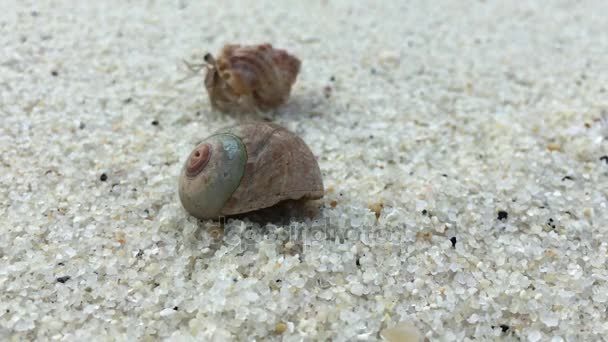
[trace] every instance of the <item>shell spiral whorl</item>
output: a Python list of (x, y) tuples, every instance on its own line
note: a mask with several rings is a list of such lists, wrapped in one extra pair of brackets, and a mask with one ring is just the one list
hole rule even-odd
[(211, 149), (209, 144), (204, 143), (198, 146), (191, 154), (188, 160), (186, 167), (186, 173), (188, 177), (193, 177), (200, 173), (204, 169), (208, 162), (210, 158), (211, 154)]

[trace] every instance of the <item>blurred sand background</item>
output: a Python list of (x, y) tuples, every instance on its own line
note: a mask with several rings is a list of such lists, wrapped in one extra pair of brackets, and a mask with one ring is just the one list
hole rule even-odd
[[(600, 340), (608, 331), (606, 304), (608, 300), (607, 235), (608, 153), (608, 90), (608, 2), (602, 1), (126, 1), (0, 1), (0, 340), (235, 340), (334, 341), (379, 340), (382, 329), (405, 324), (429, 340)], [(251, 44), (269, 42), (298, 56), (304, 63), (288, 104), (264, 116), (300, 135), (318, 157), (327, 192), (324, 199), (307, 204), (305, 215), (265, 221), (249, 216), (228, 220), (222, 231), (216, 222), (197, 222), (182, 209), (177, 197), (177, 175), (194, 144), (219, 128), (256, 117), (237, 117), (211, 111), (201, 75), (189, 71), (182, 61), (200, 62), (205, 52), (217, 52), (225, 42)], [(328, 223), (325, 230), (357, 232), (357, 238), (336, 239), (316, 238), (312, 229)], [(293, 228), (309, 238), (296, 240), (285, 237)]]

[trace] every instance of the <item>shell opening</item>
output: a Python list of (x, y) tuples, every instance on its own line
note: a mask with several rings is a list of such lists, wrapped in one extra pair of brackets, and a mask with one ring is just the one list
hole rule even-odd
[(209, 144), (202, 144), (196, 148), (191, 155), (188, 161), (186, 169), (186, 173), (188, 177), (193, 177), (200, 173), (204, 169), (208, 162), (210, 158), (211, 154), (211, 149)]

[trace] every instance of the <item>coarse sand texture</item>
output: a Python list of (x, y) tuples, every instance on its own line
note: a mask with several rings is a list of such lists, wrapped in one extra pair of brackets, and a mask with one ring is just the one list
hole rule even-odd
[[(291, 1), (130, 1), (0, 0), (0, 340), (111, 341), (358, 341), (396, 341), (407, 336), (410, 341), (598, 341), (608, 336), (608, 34), (608, 1), (471, 1), (467, 0), (359, 1), (335, 0)], [(286, 203), (271, 209), (216, 221), (196, 219), (184, 210), (178, 196), (178, 176), (189, 154), (199, 142), (217, 130), (248, 120), (266, 120), (283, 126), (305, 141), (318, 161), (325, 189), (324, 198), (303, 203)], [(225, 43), (269, 44), (288, 51), (303, 62), (286, 104), (266, 112), (230, 115), (212, 109), (205, 88), (203, 71), (187, 66), (200, 65), (206, 52), (217, 53)]]

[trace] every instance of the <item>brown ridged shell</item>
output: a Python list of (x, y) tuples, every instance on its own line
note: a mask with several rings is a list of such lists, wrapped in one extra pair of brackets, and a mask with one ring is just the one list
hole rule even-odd
[(244, 175), (240, 185), (222, 210), (222, 214), (229, 215), (256, 210), (271, 206), (281, 201), (291, 199), (318, 199), (323, 197), (324, 192), (320, 169), (314, 156), (309, 148), (302, 139), (278, 125), (269, 123), (254, 123), (236, 126), (228, 131), (240, 137), (245, 145), (248, 157)]
[[(272, 206), (284, 200), (317, 199), (323, 197), (324, 191), (321, 173), (316, 159), (309, 148), (302, 139), (282, 127), (271, 123), (257, 122), (234, 126), (221, 131), (202, 142), (191, 154), (184, 166), (180, 179), (180, 197), (185, 208), (194, 216), (205, 219), (244, 213)], [(215, 146), (224, 140), (229, 141), (236, 138), (239, 143), (228, 149), (224, 146)], [(238, 176), (238, 186), (233, 186), (226, 174), (233, 174)], [(239, 170), (221, 169), (224, 162), (229, 163), (235, 167), (239, 164)], [(203, 169), (196, 174), (190, 170), (201, 164)], [(222, 159), (224, 150), (235, 156)], [(245, 160), (242, 164), (235, 161), (243, 154)], [(245, 151), (235, 151), (236, 146), (243, 146)], [(202, 165), (206, 158), (210, 158), (208, 166)], [(226, 199), (216, 204), (220, 198)], [(226, 186), (219, 186), (225, 182)]]
[(216, 60), (209, 54), (204, 58), (208, 64), (207, 73), (205, 77), (205, 86), (209, 95), (210, 101), (213, 107), (225, 112), (250, 112), (258, 110), (268, 110), (276, 107), (286, 102), (300, 69), (301, 63), (299, 59), (283, 50), (273, 48), (269, 43), (251, 46), (231, 45), (225, 45)]

